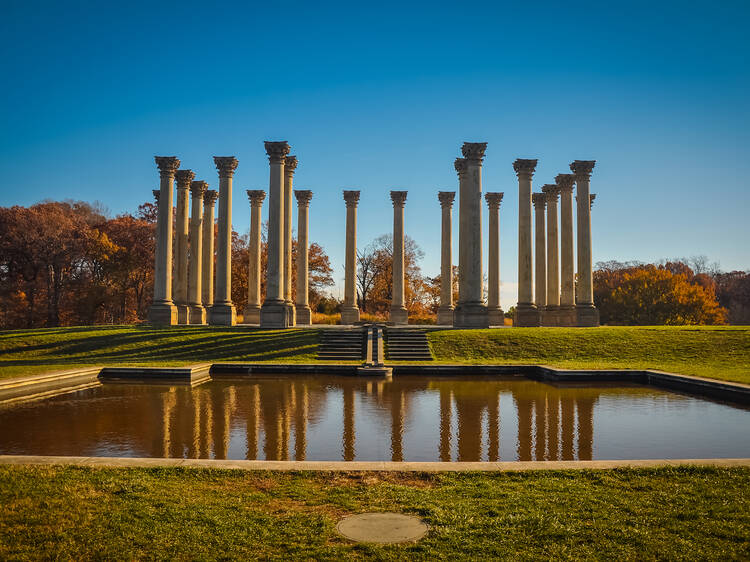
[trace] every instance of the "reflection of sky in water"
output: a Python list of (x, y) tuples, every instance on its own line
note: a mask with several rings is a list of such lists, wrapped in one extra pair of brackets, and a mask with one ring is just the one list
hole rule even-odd
[(134, 385), (107, 385), (41, 401), (0, 408), (0, 454), (38, 454), (61, 455), (305, 460), (531, 460), (750, 457), (750, 410), (639, 385), (553, 385), (524, 379), (396, 377), (392, 382), (342, 377), (292, 377), (283, 379), (257, 378), (234, 381), (215, 381), (195, 388)]

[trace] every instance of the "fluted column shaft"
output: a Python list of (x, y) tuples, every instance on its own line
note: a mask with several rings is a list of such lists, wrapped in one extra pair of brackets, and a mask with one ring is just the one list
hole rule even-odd
[(575, 305), (575, 261), (573, 215), (572, 192), (575, 177), (571, 174), (559, 174), (556, 178), (556, 182), (560, 191), (560, 267), (561, 273), (560, 312), (558, 326), (576, 326)]
[(294, 191), (298, 206), (298, 216), (297, 265), (296, 302), (295, 304), (296, 316), (296, 324), (301, 325), (310, 325), (312, 318), (308, 300), (309, 288), (309, 228), (308, 221), (309, 207), (313, 191), (305, 190)]
[(454, 309), (453, 303), (452, 240), (452, 207), (455, 196), (455, 192), (440, 191), (438, 195), (441, 206), (442, 217), (441, 226), (441, 288), (440, 307), (438, 311), (437, 323), (441, 325), (452, 325)]
[(488, 205), (489, 213), (488, 225), (489, 235), (488, 268), (488, 294), (487, 304), (489, 325), (504, 325), (504, 317), (503, 312), (500, 306), (500, 245), (499, 222), (499, 210), (504, 193), (487, 192), (485, 196)]
[(404, 258), (405, 238), (404, 207), (407, 195), (407, 191), (390, 191), (394, 211), (393, 232), (392, 300), (390, 312), (390, 321), (395, 324), (408, 324), (408, 314), (405, 305), (405, 281)]
[(190, 188), (191, 198), (190, 241), (190, 252), (188, 272), (188, 311), (187, 324), (204, 324), (206, 320), (206, 312), (201, 301), (202, 269), (202, 255), (203, 251), (202, 236), (203, 210), (203, 199), (208, 184), (203, 181), (193, 181)]
[(202, 228), (202, 235), (203, 239), (202, 244), (202, 282), (201, 286), (202, 298), (202, 304), (207, 309), (213, 305), (214, 273), (214, 208), (216, 200), (218, 196), (218, 192), (214, 190), (207, 190), (204, 195), (204, 206)]
[(556, 325), (556, 316), (560, 301), (559, 264), (558, 202), (558, 187), (554, 184), (546, 184), (542, 189), (546, 197), (547, 209), (547, 302), (545, 310), (549, 313), (542, 316), (546, 325)]
[(535, 214), (535, 303), (538, 309), (543, 309), (546, 305), (546, 260), (546, 243), (545, 214), (546, 196), (542, 193), (534, 193), (532, 196)]
[(459, 256), (459, 278), (458, 282), (459, 288), (459, 293), (458, 300), (460, 304), (468, 293), (468, 272), (469, 268), (467, 260), (469, 255), (463, 248), (467, 245), (468, 233), (468, 221), (469, 193), (466, 170), (467, 170), (466, 161), (464, 158), (457, 158), (454, 163), (455, 168), (458, 176), (459, 186), (459, 246), (458, 250)]
[(352, 324), (359, 321), (359, 311), (356, 300), (356, 256), (357, 248), (356, 231), (357, 209), (360, 191), (344, 191), (344, 196), (347, 211), (346, 216), (346, 239), (345, 262), (345, 280), (344, 303), (342, 307), (341, 320), (341, 324)]
[(173, 285), (174, 298), (178, 311), (178, 324), (188, 324), (188, 256), (189, 248), (188, 244), (189, 218), (189, 191), (191, 183), (195, 176), (191, 170), (178, 170), (175, 175), (177, 187), (175, 238), (174, 273)]
[(296, 156), (288, 156), (285, 158), (284, 173), (284, 254), (284, 299), (289, 309), (289, 313), (292, 318), (291, 324), (294, 325), (295, 309), (292, 297), (292, 235), (293, 205), (293, 183), (294, 175), (298, 162)]
[(177, 323), (177, 312), (172, 299), (172, 195), (175, 173), (181, 162), (175, 157), (160, 157), (156, 156), (155, 160), (160, 172), (160, 192), (158, 200), (154, 279), (154, 296), (152, 305), (149, 311), (149, 320), (155, 324), (164, 324), (171, 325)]
[(251, 206), (251, 222), (249, 240), (248, 287), (247, 305), (244, 312), (244, 323), (249, 324), (260, 324), (261, 296), (261, 219), (262, 205), (266, 195), (264, 190), (246, 190)]
[(234, 325), (236, 321), (236, 312), (231, 299), (231, 250), (232, 208), (232, 183), (233, 175), (238, 163), (235, 157), (213, 157), (219, 174), (219, 195), (218, 232), (216, 248), (216, 274), (214, 303), (210, 312), (210, 323), (220, 325)]
[(575, 160), (570, 167), (575, 176), (577, 196), (578, 272), (578, 285), (576, 295), (578, 326), (595, 326), (599, 324), (599, 316), (593, 302), (593, 278), (592, 255), (591, 222), (590, 177), (596, 161), (585, 161)]
[(539, 326), (539, 314), (536, 306), (533, 302), (532, 293), (532, 239), (531, 206), (532, 178), (537, 163), (537, 159), (517, 159), (513, 165), (518, 177), (519, 186), (518, 249), (518, 300), (514, 325), (521, 326)]

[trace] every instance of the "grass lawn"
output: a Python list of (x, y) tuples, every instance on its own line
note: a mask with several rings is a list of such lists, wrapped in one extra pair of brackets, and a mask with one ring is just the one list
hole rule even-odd
[[(533, 363), (572, 368), (649, 368), (734, 381), (750, 383), (750, 327), (604, 327), (600, 328), (535, 328), (479, 330), (436, 330), (428, 333), (436, 361), (443, 363)], [(145, 326), (99, 326), (46, 329), (0, 331), (0, 379), (89, 365), (154, 365), (177, 366), (193, 363), (228, 361), (303, 363), (316, 362), (318, 330), (263, 330), (240, 327), (186, 327), (156, 328)]]
[[(750, 469), (677, 468), (501, 473), (451, 473), (425, 474), (391, 473), (274, 473), (184, 469), (103, 469), (72, 467), (4, 467), (0, 467), (0, 559), (278, 559), (465, 559), (646, 559), (747, 559), (750, 555)], [(342, 516), (369, 511), (393, 511), (418, 515), (430, 525), (430, 533), (418, 544), (378, 546), (351, 543), (336, 534), (335, 524)]]

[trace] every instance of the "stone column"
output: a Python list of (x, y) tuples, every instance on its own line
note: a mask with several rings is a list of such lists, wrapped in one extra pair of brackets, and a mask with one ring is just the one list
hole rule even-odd
[(261, 309), (260, 320), (261, 327), (274, 328), (289, 328), (289, 316), (284, 297), (284, 175), (285, 159), (291, 149), (286, 141), (274, 142), (265, 141), (264, 145), (268, 155), (270, 167), (269, 186), (268, 252), (266, 279), (266, 295)]
[(560, 174), (555, 177), (560, 194), (560, 210), (561, 244), (560, 253), (561, 283), (560, 306), (558, 316), (558, 326), (576, 326), (575, 295), (575, 278), (573, 224), (572, 190), (575, 179), (573, 174)]
[(173, 294), (178, 313), (178, 324), (188, 324), (188, 256), (189, 248), (188, 244), (189, 216), (189, 190), (195, 175), (191, 170), (177, 170), (175, 176), (177, 187), (175, 229)]
[[(468, 230), (466, 226), (462, 226), (465, 222), (466, 209), (469, 205), (468, 200), (466, 174), (467, 167), (465, 158), (457, 158), (454, 162), (454, 167), (458, 175), (459, 187), (459, 211), (458, 215), (459, 229), (459, 244), (458, 271), (459, 277), (458, 281), (459, 289), (459, 294), (458, 299), (460, 304), (463, 295), (468, 295), (468, 289), (466, 288), (468, 277), (464, 272), (468, 272), (468, 265), (465, 263), (468, 256), (462, 249), (466, 244), (466, 240), (468, 236)], [(455, 321), (455, 308), (454, 310), (454, 323)]]
[(215, 203), (218, 197), (218, 192), (214, 190), (207, 190), (204, 194), (204, 201), (202, 243), (202, 285), (201, 289), (202, 295), (202, 303), (207, 312), (213, 304), (214, 274), (214, 209)]
[(574, 174), (577, 187), (577, 220), (578, 264), (578, 282), (576, 298), (577, 326), (599, 326), (599, 313), (593, 302), (593, 285), (591, 223), (590, 176), (595, 165), (595, 161), (585, 161), (577, 160), (570, 164), (570, 169)]
[(309, 296), (309, 239), (308, 216), (310, 203), (313, 193), (308, 190), (300, 190), (294, 192), (298, 206), (298, 221), (297, 268), (296, 299), (295, 310), (296, 308), (296, 325), (311, 325), (311, 311), (308, 300)]
[(459, 270), (459, 283), (463, 282), (459, 295), (459, 301), (454, 313), (454, 323), (456, 327), (473, 328), (488, 328), (487, 308), (483, 301), (482, 233), (481, 168), (487, 143), (464, 143), (462, 148), (466, 169), (460, 192), (459, 247)]
[(532, 239), (531, 206), (532, 179), (537, 163), (537, 159), (516, 159), (513, 166), (518, 177), (519, 187), (518, 274), (518, 301), (513, 325), (523, 327), (540, 326), (540, 315), (532, 297)]
[(407, 191), (390, 191), (394, 211), (393, 230), (393, 255), (392, 278), (392, 301), (390, 309), (390, 323), (398, 325), (408, 324), (408, 314), (405, 304), (405, 281), (404, 258), (405, 236), (404, 207), (407, 196)]
[(360, 191), (350, 191), (344, 190), (344, 199), (346, 203), (346, 233), (345, 268), (345, 284), (344, 303), (342, 307), (341, 318), (341, 325), (353, 324), (359, 321), (360, 315), (356, 299), (356, 267), (357, 253), (356, 230), (357, 208), (360, 195)]
[(203, 206), (203, 198), (208, 186), (206, 181), (193, 181), (190, 186), (191, 200), (190, 239), (190, 250), (188, 276), (188, 308), (187, 323), (201, 325), (206, 323), (206, 310), (202, 304), (201, 296), (203, 247), (202, 240)]
[(489, 209), (489, 241), (488, 264), (488, 298), (487, 302), (488, 318), (488, 322), (490, 326), (504, 326), (504, 314), (500, 304), (500, 251), (499, 244), (500, 240), (499, 233), (499, 210), (504, 193), (501, 192), (497, 193), (489, 192), (484, 195)]
[(213, 158), (219, 174), (219, 197), (218, 230), (216, 252), (216, 281), (214, 302), (209, 312), (209, 323), (215, 325), (226, 325), (233, 326), (236, 322), (236, 311), (231, 299), (231, 246), (232, 214), (232, 178), (238, 162), (234, 156)]
[(283, 230), (284, 234), (284, 297), (287, 307), (290, 320), (289, 326), (294, 326), (296, 322), (296, 315), (294, 302), (292, 298), (292, 206), (293, 178), (298, 162), (297, 157), (292, 155), (285, 158), (284, 175), (284, 226)]
[(545, 213), (546, 197), (544, 193), (532, 193), (532, 199), (535, 215), (535, 303), (538, 310), (543, 310), (546, 305), (546, 283), (547, 279), (546, 266), (546, 246)]
[(440, 191), (438, 195), (442, 211), (441, 246), (441, 298), (437, 316), (437, 323), (440, 325), (453, 325), (454, 315), (453, 297), (452, 290), (453, 286), (452, 257), (452, 207), (455, 196), (455, 192), (445, 191)]
[(160, 173), (160, 192), (157, 219), (154, 280), (154, 295), (153, 302), (149, 310), (149, 321), (154, 324), (163, 325), (173, 325), (177, 323), (177, 310), (172, 300), (172, 208), (174, 176), (181, 162), (175, 157), (162, 157), (156, 156), (155, 161)]
[(541, 188), (546, 197), (547, 209), (547, 303), (545, 309), (540, 313), (542, 326), (557, 326), (560, 301), (559, 260), (558, 221), (558, 197), (559, 191), (556, 184), (546, 184)]
[(260, 324), (261, 298), (261, 220), (262, 205), (266, 195), (264, 190), (246, 190), (251, 206), (251, 222), (249, 240), (248, 292), (247, 304), (244, 313), (244, 324)]

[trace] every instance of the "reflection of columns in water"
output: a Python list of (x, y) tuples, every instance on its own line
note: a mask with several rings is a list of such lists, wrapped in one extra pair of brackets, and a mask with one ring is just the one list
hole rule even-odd
[(456, 407), (458, 426), (458, 461), (475, 461), (481, 459), (482, 427), (482, 408), (478, 406), (474, 399), (463, 399), (457, 396), (455, 401)]
[(555, 389), (553, 393), (548, 394), (547, 401), (548, 423), (549, 430), (548, 433), (548, 460), (558, 460), (558, 453), (559, 443), (558, 439), (559, 429), (559, 390)]
[(580, 398), (576, 401), (578, 424), (578, 460), (592, 460), (593, 436), (593, 407), (595, 399), (586, 397), (588, 398)]
[(535, 411), (535, 460), (544, 460), (545, 456), (546, 442), (546, 399), (541, 395), (533, 400)]
[(344, 389), (343, 393), (344, 405), (344, 423), (343, 446), (343, 456), (345, 461), (352, 461), (355, 457), (355, 394), (354, 389), (351, 385), (347, 385)]
[(525, 398), (513, 397), (516, 403), (518, 418), (518, 433), (517, 456), (519, 461), (527, 461), (531, 460), (531, 445), (532, 423), (532, 401)]
[(392, 461), (403, 462), (403, 442), (404, 416), (405, 396), (403, 390), (399, 389), (391, 395), (391, 439)]
[(441, 462), (451, 462), (451, 418), (452, 392), (444, 386), (440, 386), (440, 434), (439, 453)]
[(259, 429), (260, 409), (259, 386), (256, 384), (251, 387), (250, 394), (249, 409), (246, 421), (246, 446), (247, 450), (246, 455), (246, 460), (256, 460), (258, 455), (258, 441)]
[(574, 399), (569, 397), (562, 397), (561, 404), (562, 455), (562, 460), (574, 460), (574, 435), (575, 431), (574, 424)]
[(488, 400), (488, 436), (489, 440), (488, 449), (488, 461), (495, 462), (499, 460), (499, 433), (500, 411), (499, 406), (500, 392), (496, 388), (492, 393)]
[(171, 421), (173, 412), (176, 402), (175, 388), (171, 388), (161, 394), (162, 426), (161, 455), (159, 456), (166, 458), (170, 456), (171, 434)]
[(190, 398), (192, 414), (192, 440), (188, 450), (188, 458), (199, 458), (200, 454), (201, 419), (201, 392), (197, 389), (193, 389), (190, 394)]
[(294, 460), (300, 461), (305, 460), (306, 454), (306, 440), (307, 420), (309, 407), (308, 402), (308, 388), (306, 384), (302, 382), (299, 399), (297, 401), (295, 412), (295, 451)]

